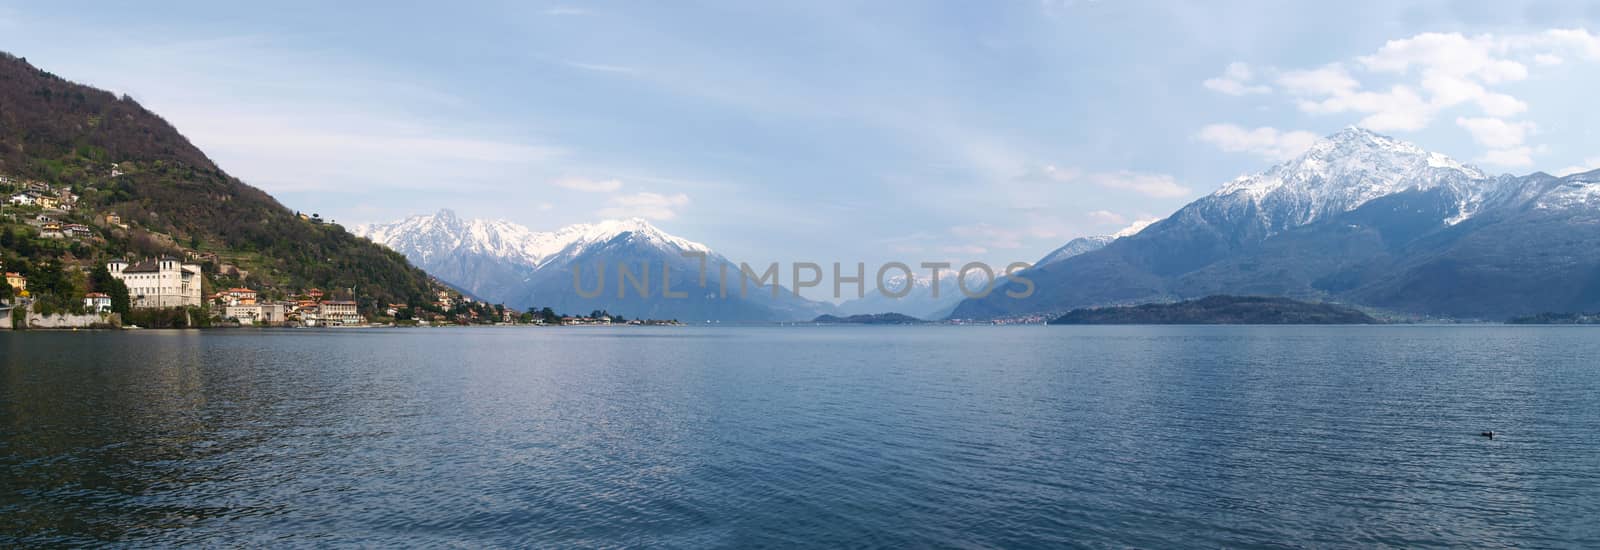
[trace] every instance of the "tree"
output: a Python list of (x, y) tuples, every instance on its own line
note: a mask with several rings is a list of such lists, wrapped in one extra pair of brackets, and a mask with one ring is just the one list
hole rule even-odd
[(127, 318), (131, 308), (130, 292), (124, 282), (113, 277), (104, 265), (99, 265), (91, 272), (90, 283), (95, 291), (105, 293), (110, 297), (112, 312), (117, 313)]
[(29, 274), (30, 294), (34, 295), (41, 313), (49, 314), (56, 311), (63, 311), (77, 313), (83, 311), (82, 294), (73, 274), (63, 269), (57, 259), (40, 262)]
[(6, 280), (0, 278), (0, 300), (8, 301), (13, 298), (14, 292), (12, 288)]

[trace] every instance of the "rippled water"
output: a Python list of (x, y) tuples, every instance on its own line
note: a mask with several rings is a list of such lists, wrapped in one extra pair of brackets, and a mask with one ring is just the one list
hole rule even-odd
[(1600, 534), (1600, 329), (1514, 327), (1052, 327), (488, 329), (252, 332), (3, 333), (0, 341), (0, 546), (85, 543), (176, 544), (755, 547), (761, 546), (1006, 547), (1049, 546), (1598, 546)]

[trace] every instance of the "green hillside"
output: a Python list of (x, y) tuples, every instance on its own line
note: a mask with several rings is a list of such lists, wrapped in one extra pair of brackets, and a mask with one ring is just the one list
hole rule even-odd
[[(50, 186), (51, 193), (69, 192), (80, 197), (69, 211), (8, 203), (0, 214), (0, 257), (6, 271), (26, 271), (50, 263), (88, 268), (113, 257), (148, 257), (166, 254), (194, 259), (206, 267), (209, 294), (213, 287), (245, 284), (270, 296), (285, 296), (299, 289), (316, 287), (346, 293), (352, 287), (363, 311), (373, 311), (388, 303), (423, 304), (438, 285), (401, 255), (347, 233), (342, 227), (299, 216), (265, 193), (225, 173), (166, 121), (127, 97), (64, 80), (11, 55), (0, 53), (0, 177), (0, 189), (9, 198), (32, 183)], [(63, 239), (42, 239), (40, 215), (58, 223), (86, 226), (89, 231)], [(243, 279), (218, 273), (226, 264), (248, 273)]]

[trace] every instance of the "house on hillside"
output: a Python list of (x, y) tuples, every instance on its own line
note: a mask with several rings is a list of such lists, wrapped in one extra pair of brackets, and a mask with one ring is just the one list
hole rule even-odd
[(198, 306), (202, 305), (202, 267), (198, 264), (186, 263), (169, 256), (154, 259), (147, 259), (131, 265), (121, 259), (110, 262), (107, 267), (113, 277), (123, 281), (128, 288), (135, 308), (156, 308)]
[(76, 239), (89, 238), (94, 235), (92, 229), (85, 225), (81, 224), (65, 224), (61, 229), (66, 236)]
[(65, 237), (61, 224), (55, 222), (51, 222), (40, 225), (40, 237), (50, 239), (61, 239)]
[(237, 320), (240, 324), (249, 325), (258, 325), (277, 326), (286, 323), (286, 308), (281, 304), (273, 303), (247, 304), (231, 305), (224, 308), (223, 317)]
[(34, 194), (26, 193), (17, 193), (8, 198), (8, 202), (15, 205), (24, 206), (37, 206), (37, 202)]
[(353, 301), (335, 300), (321, 301), (318, 306), (323, 326), (352, 326), (365, 324), (364, 320), (359, 315), (357, 311), (357, 303)]
[(10, 286), (13, 292), (19, 294), (27, 289), (27, 278), (16, 272), (6, 272), (5, 277), (6, 283)]
[(97, 313), (107, 313), (111, 311), (112, 305), (110, 296), (106, 294), (97, 292), (92, 292), (85, 295), (84, 300), (84, 305), (89, 311)]
[(253, 305), (257, 303), (258, 295), (256, 291), (248, 288), (237, 287), (228, 289), (220, 293), (224, 302), (230, 305)]

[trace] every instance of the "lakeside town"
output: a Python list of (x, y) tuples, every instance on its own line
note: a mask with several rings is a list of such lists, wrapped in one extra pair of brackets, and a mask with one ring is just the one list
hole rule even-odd
[[(603, 311), (575, 314), (558, 313), (549, 308), (515, 309), (478, 300), (433, 281), (437, 289), (424, 299), (401, 303), (380, 301), (356, 287), (323, 290), (315, 287), (288, 290), (263, 282), (252, 284), (258, 277), (217, 251), (181, 246), (175, 239), (139, 228), (115, 211), (98, 211), (86, 205), (82, 193), (100, 191), (0, 175), (0, 190), (6, 198), (0, 209), (0, 272), (4, 272), (4, 284), (0, 286), (0, 329), (55, 329), (122, 328), (457, 326), (486, 325), (567, 326), (664, 326), (681, 324), (674, 320), (629, 319)], [(295, 213), (300, 221), (319, 226), (336, 226), (314, 214)], [(127, 173), (122, 165), (112, 163), (106, 176), (115, 179)], [(136, 257), (137, 250), (176, 251)], [(110, 256), (103, 264), (92, 258)]]

